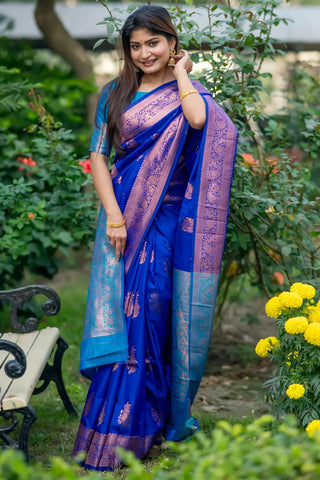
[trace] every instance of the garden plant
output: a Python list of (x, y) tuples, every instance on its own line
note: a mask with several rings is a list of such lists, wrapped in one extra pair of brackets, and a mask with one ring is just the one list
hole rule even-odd
[(0, 121), (0, 151), (2, 159), (0, 167), (0, 202), (2, 206), (0, 214), (0, 289), (16, 284), (28, 271), (52, 278), (71, 251), (85, 245), (90, 246), (93, 236), (96, 213), (96, 201), (86, 161), (88, 155), (81, 157), (77, 155), (75, 145), (75, 136), (48, 112), (40, 95), (27, 81), (19, 81), (19, 70), (2, 66), (0, 106), (3, 115)]
[(295, 414), (301, 425), (306, 428), (308, 433), (312, 434), (315, 430), (320, 431), (320, 377), (319, 373), (320, 365), (320, 303), (319, 296), (312, 285), (296, 282), (290, 287), (290, 291), (284, 291), (270, 299), (266, 304), (266, 314), (270, 317), (276, 319), (277, 333), (273, 336), (261, 339), (256, 346), (256, 353), (261, 357), (269, 357), (275, 368), (273, 378), (266, 382), (267, 392), (266, 398), (279, 418), (288, 413)]
[[(235, 7), (230, 1), (218, 2), (209, 0), (200, 10), (206, 19), (206, 28), (200, 28), (197, 22), (199, 11), (187, 9), (178, 2), (170, 7), (182, 47), (195, 52), (190, 55), (196, 63), (205, 62), (201, 73), (201, 83), (205, 85), (219, 104), (223, 106), (234, 122), (239, 131), (239, 141), (230, 206), (230, 214), (223, 268), (221, 274), (217, 318), (221, 313), (230, 288), (236, 279), (241, 290), (242, 282), (238, 280), (245, 277), (269, 298), (281, 284), (290, 285), (295, 279), (316, 280), (319, 270), (319, 197), (313, 171), (319, 148), (320, 136), (319, 105), (313, 101), (320, 98), (320, 87), (313, 70), (295, 65), (296, 74), (291, 76), (285, 108), (276, 114), (266, 114), (265, 103), (269, 95), (268, 86), (272, 75), (264, 69), (264, 62), (285, 54), (285, 46), (272, 36), (273, 28), (288, 21), (277, 14), (277, 7), (283, 3), (279, 0), (243, 0)], [(106, 26), (108, 42), (113, 41), (113, 34), (120, 29), (122, 22), (121, 12), (113, 8), (103, 0), (99, 0), (107, 8), (107, 15), (103, 22)], [(301, 154), (298, 162), (294, 153), (297, 149)], [(129, 5), (128, 13), (135, 9), (136, 5)], [(103, 38), (96, 45), (103, 43)]]
[[(190, 50), (195, 63), (206, 62), (199, 74), (202, 82), (225, 109), (239, 130), (239, 146), (235, 166), (224, 262), (221, 276), (217, 318), (221, 316), (232, 285), (242, 290), (244, 278), (269, 297), (298, 282), (308, 283), (308, 293), (319, 284), (319, 201), (316, 163), (320, 144), (320, 87), (315, 71), (298, 63), (290, 75), (285, 107), (278, 113), (266, 113), (265, 104), (270, 93), (271, 74), (264, 69), (265, 61), (285, 54), (285, 48), (270, 32), (285, 20), (276, 13), (281, 0), (242, 0), (236, 8), (228, 0), (221, 2), (209, 0), (202, 10), (207, 26), (203, 29), (197, 25), (197, 13), (177, 3), (170, 6), (183, 48)], [(26, 271), (53, 277), (71, 250), (91, 245), (97, 209), (87, 160), (89, 126), (85, 126), (81, 114), (82, 103), (77, 93), (92, 91), (92, 87), (68, 79), (70, 88), (57, 94), (56, 85), (69, 85), (65, 80), (37, 83), (37, 72), (21, 82), (21, 68), (32, 69), (38, 62), (32, 61), (20, 62), (17, 70), (12, 52), (0, 68), (0, 155), (0, 202), (3, 207), (0, 214), (0, 289), (21, 282)], [(137, 460), (124, 453), (124, 459), (130, 466), (129, 479), (230, 478), (319, 479), (319, 440), (316, 434), (310, 439), (290, 418), (280, 424), (269, 418), (245, 424), (219, 423), (210, 435), (201, 434), (189, 442), (173, 447), (177, 460), (167, 454), (149, 471)], [(269, 398), (281, 415), (292, 411), (309, 431), (317, 430), (320, 406), (315, 399), (319, 392), (320, 380), (316, 372), (320, 360), (319, 345), (309, 341), (317, 336), (318, 324), (315, 320), (319, 307), (317, 297), (291, 291), (302, 298), (301, 305), (284, 305), (276, 316), (279, 333), (259, 346), (261, 354), (267, 353), (279, 370), (269, 384)], [(78, 478), (73, 468), (57, 460), (51, 469), (42, 472), (10, 459), (11, 452), (4, 452), (0, 457), (0, 478), (26, 478)], [(123, 9), (119, 13), (107, 3), (105, 21), (108, 42), (122, 25)], [(79, 381), (74, 362), (69, 370), (71, 394), (79, 393), (79, 404), (84, 400), (86, 385)], [(69, 355), (78, 355), (81, 324), (76, 335), (70, 334), (72, 321), (69, 317), (63, 325), (70, 344)], [(306, 339), (306, 331), (285, 330), (286, 321), (294, 317), (301, 318), (287, 324), (294, 328), (310, 328), (316, 331)], [(37, 440), (41, 441), (51, 435), (45, 423)], [(68, 460), (72, 446), (69, 438), (70, 445), (58, 447)], [(109, 473), (103, 478), (118, 478)], [(137, 5), (130, 5), (127, 11), (132, 11)]]
[[(282, 424), (278, 424), (273, 417), (269, 415), (245, 424), (239, 422), (232, 424), (226, 421), (218, 422), (215, 429), (208, 435), (201, 433), (196, 434), (190, 442), (182, 442), (178, 444), (169, 444), (167, 453), (159, 459), (157, 463), (142, 462), (134, 457), (131, 452), (121, 451), (122, 458), (129, 468), (116, 472), (105, 472), (104, 474), (88, 472), (86, 477), (93, 480), (104, 479), (126, 478), (132, 480), (223, 480), (227, 478), (231, 480), (286, 480), (291, 479), (318, 480), (320, 472), (320, 438), (317, 434), (311, 439), (298, 429), (293, 418), (287, 417)], [(6, 451), (0, 455), (0, 478), (8, 480), (68, 480), (74, 480), (79, 477), (76, 468), (68, 465), (59, 458), (54, 458), (49, 468), (45, 469), (39, 466), (27, 465), (19, 458), (11, 452)]]

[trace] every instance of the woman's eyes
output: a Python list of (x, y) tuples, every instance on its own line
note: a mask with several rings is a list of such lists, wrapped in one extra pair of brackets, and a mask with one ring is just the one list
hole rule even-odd
[[(158, 41), (151, 41), (149, 44), (150, 47), (156, 47), (158, 45)], [(134, 50), (138, 50), (140, 47), (140, 45), (131, 45), (131, 49)]]

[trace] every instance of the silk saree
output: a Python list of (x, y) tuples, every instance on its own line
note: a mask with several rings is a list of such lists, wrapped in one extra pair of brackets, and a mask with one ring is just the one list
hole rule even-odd
[[(237, 131), (226, 113), (216, 104), (207, 90), (199, 82), (192, 82), (205, 101), (207, 114), (206, 124), (202, 130), (191, 129), (183, 114), (176, 80), (135, 99), (122, 115), (122, 144), (125, 154), (116, 158), (112, 172), (114, 192), (126, 221), (128, 237), (124, 257), (118, 262), (106, 236), (106, 215), (102, 206), (99, 217), (90, 277), (85, 322), (81, 347), (80, 369), (82, 374), (91, 380), (73, 452), (75, 458), (81, 451), (83, 456), (79, 462), (88, 469), (111, 470), (121, 465), (116, 446), (131, 450), (139, 458), (145, 457), (152, 446), (161, 443), (162, 439), (180, 441), (198, 430), (198, 423), (191, 415), (191, 406), (197, 392), (204, 369), (212, 331), (219, 276), (226, 233), (229, 200), (237, 138)], [(97, 152), (105, 134), (105, 124), (96, 139)]]

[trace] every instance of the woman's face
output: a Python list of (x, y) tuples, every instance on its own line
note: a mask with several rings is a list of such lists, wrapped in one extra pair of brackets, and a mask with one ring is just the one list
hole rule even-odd
[(175, 42), (174, 38), (170, 43), (165, 36), (160, 34), (155, 34), (144, 28), (133, 30), (130, 40), (130, 52), (133, 63), (145, 74), (154, 74), (159, 72), (163, 69), (167, 67), (168, 61), (170, 54), (170, 48), (174, 47)]

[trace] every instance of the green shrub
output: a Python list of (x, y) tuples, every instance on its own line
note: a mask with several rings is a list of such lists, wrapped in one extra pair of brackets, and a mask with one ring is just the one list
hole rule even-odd
[[(148, 465), (144, 466), (141, 461), (135, 459), (132, 453), (121, 451), (122, 459), (129, 465), (127, 480), (283, 480), (295, 479), (314, 480), (319, 479), (320, 469), (320, 437), (309, 438), (306, 433), (298, 429), (293, 418), (288, 417), (281, 426), (276, 424), (272, 416), (265, 416), (249, 424), (244, 425), (239, 423), (233, 425), (225, 421), (218, 422), (211, 435), (207, 436), (201, 432), (195, 435), (190, 442), (186, 441), (178, 444), (169, 444), (178, 457), (173, 458), (166, 455), (160, 462), (149, 469)], [(106, 474), (105, 478), (110, 480), (114, 477), (110, 474)]]
[[(0, 213), (0, 289), (18, 281), (23, 277), (25, 270), (51, 277), (57, 272), (59, 264), (69, 253), (71, 249), (77, 249), (84, 245), (89, 245), (94, 235), (94, 226), (96, 215), (96, 201), (91, 178), (83, 169), (79, 162), (85, 162), (84, 158), (80, 159), (76, 157), (73, 147), (73, 135), (58, 122), (46, 111), (40, 96), (31, 91), (29, 97), (29, 107), (36, 116), (38, 122), (26, 127), (30, 138), (28, 144), (20, 140), (18, 135), (4, 128), (0, 132), (0, 151), (3, 158), (0, 169), (0, 202), (2, 206)], [(17, 85), (21, 97), (23, 93), (21, 85)], [(24, 110), (22, 106), (19, 113)], [(19, 148), (21, 153), (17, 155)]]
[[(22, 453), (16, 450), (9, 449), (9, 450), (0, 451), (0, 480), (76, 480), (78, 477), (76, 469), (74, 466), (70, 466), (58, 457), (54, 457), (49, 468), (45, 469), (39, 465), (29, 464), (25, 463), (24, 458)], [(91, 473), (86, 476), (86, 478), (94, 480), (99, 478), (97, 473)]]
[[(231, 195), (229, 222), (221, 276), (216, 321), (228, 296), (230, 285), (245, 277), (269, 298), (279, 287), (279, 283), (286, 285), (292, 284), (296, 279), (317, 282), (320, 267), (319, 242), (319, 194), (311, 173), (319, 156), (320, 127), (319, 122), (319, 108), (320, 88), (317, 75), (306, 69), (291, 78), (287, 107), (277, 116), (266, 112), (267, 97), (271, 94), (266, 90), (272, 75), (263, 68), (265, 61), (284, 55), (285, 49), (279, 40), (272, 37), (272, 30), (280, 24), (289, 22), (276, 13), (281, 0), (246, 0), (236, 3), (228, 1), (220, 2), (209, 0), (203, 7), (201, 14), (206, 18), (204, 29), (197, 24), (198, 12), (192, 11), (177, 1), (169, 8), (177, 29), (181, 46), (195, 52), (190, 55), (195, 63), (206, 61), (205, 67), (197, 76), (231, 117), (239, 131), (239, 143)], [(109, 8), (108, 2), (100, 0), (107, 8), (106, 24), (108, 37), (122, 25), (121, 15)], [(294, 148), (303, 153), (298, 162), (294, 154)], [(128, 13), (138, 6), (133, 4), (128, 7)]]
[(276, 336), (269, 337), (259, 340), (255, 352), (261, 357), (269, 357), (271, 362), (275, 365), (272, 378), (264, 383), (267, 390), (266, 399), (271, 405), (275, 413), (279, 416), (290, 413), (294, 413), (302, 426), (312, 429), (320, 425), (320, 401), (319, 397), (320, 387), (319, 369), (320, 365), (320, 307), (319, 294), (313, 286), (297, 282), (292, 285), (289, 292), (284, 291), (277, 296), (271, 298), (267, 303), (265, 309), (268, 316), (276, 319)]

